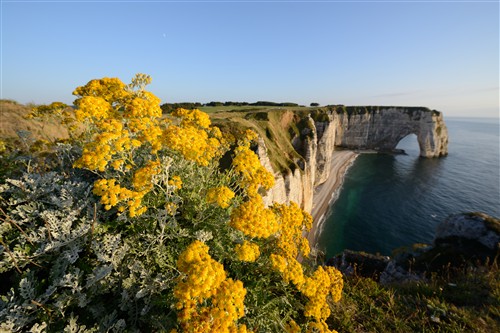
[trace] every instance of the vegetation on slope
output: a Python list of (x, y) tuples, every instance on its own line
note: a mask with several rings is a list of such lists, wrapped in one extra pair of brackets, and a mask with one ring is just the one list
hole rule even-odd
[[(0, 186), (0, 331), (67, 332), (103, 331), (230, 332), (332, 332), (325, 322), (330, 314), (330, 303), (340, 300), (343, 282), (341, 273), (334, 268), (318, 265), (309, 256), (309, 244), (301, 233), (311, 227), (311, 216), (293, 203), (264, 206), (261, 193), (273, 185), (274, 178), (262, 165), (250, 146), (257, 136), (249, 130), (236, 137), (225, 134), (212, 125), (208, 115), (198, 110), (179, 109), (163, 118), (158, 98), (144, 89), (151, 79), (139, 74), (128, 86), (118, 79), (102, 78), (77, 88), (74, 114), (64, 113), (59, 104), (34, 109), (31, 115), (39, 117), (54, 116), (69, 126), (70, 141), (53, 143), (45, 154), (30, 154), (25, 159), (17, 160), (22, 153), (16, 146), (2, 152), (2, 160), (17, 161), (20, 172), (8, 176)], [(228, 154), (232, 164), (223, 166), (219, 161)], [(299, 254), (306, 260), (296, 261)]]
[(432, 274), (427, 281), (396, 283), (389, 285), (383, 285), (370, 278), (356, 275), (345, 277), (345, 283), (343, 292), (342, 301), (332, 306), (332, 315), (328, 323), (337, 328), (339, 332), (476, 332), (498, 332), (500, 328), (500, 270), (496, 264), (466, 266), (459, 268), (449, 268), (439, 273)]

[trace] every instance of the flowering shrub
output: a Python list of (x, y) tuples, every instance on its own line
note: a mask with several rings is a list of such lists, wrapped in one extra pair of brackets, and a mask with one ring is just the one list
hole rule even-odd
[[(233, 140), (211, 124), (210, 117), (201, 111), (180, 109), (163, 118), (157, 97), (144, 89), (150, 81), (149, 75), (138, 74), (129, 86), (114, 78), (95, 79), (75, 90), (77, 109), (68, 117), (74, 119), (81, 130), (69, 143), (55, 147), (64, 166), (41, 174), (27, 168), (20, 178), (7, 179), (0, 187), (0, 278), (6, 282), (0, 289), (0, 331), (60, 332), (129, 331), (206, 332), (331, 332), (324, 321), (330, 313), (329, 302), (340, 300), (343, 276), (333, 268), (315, 267), (309, 259), (309, 244), (302, 234), (311, 228), (311, 217), (294, 203), (265, 206), (261, 194), (274, 185), (273, 175), (264, 168), (251, 148), (257, 137), (256, 132), (248, 131)], [(232, 166), (224, 168), (218, 162), (224, 154), (232, 156)], [(33, 113), (32, 117), (43, 117), (60, 108), (58, 104), (42, 112)]]

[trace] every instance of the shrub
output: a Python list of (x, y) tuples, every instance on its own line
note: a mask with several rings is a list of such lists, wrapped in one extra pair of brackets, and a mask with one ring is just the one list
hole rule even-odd
[[(138, 74), (128, 86), (113, 77), (93, 80), (76, 90), (74, 119), (86, 129), (71, 142), (57, 147), (65, 152), (64, 166), (38, 174), (28, 169), (19, 179), (8, 179), (0, 186), (0, 277), (2, 281), (0, 309), (0, 331), (60, 332), (113, 331), (259, 332), (308, 331), (330, 332), (325, 322), (330, 313), (329, 302), (338, 302), (343, 283), (341, 274), (333, 268), (314, 267), (309, 256), (309, 245), (301, 233), (311, 227), (311, 217), (295, 204), (264, 207), (261, 194), (273, 185), (274, 178), (261, 164), (250, 147), (257, 134), (248, 130), (230, 146), (230, 140), (210, 123), (209, 116), (198, 110), (179, 109), (163, 118), (158, 98), (144, 89), (151, 79), (148, 75)], [(218, 161), (225, 154), (232, 154), (232, 167), (222, 169)], [(44, 116), (55, 108), (34, 116)], [(299, 254), (304, 258), (302, 263), (297, 260)]]

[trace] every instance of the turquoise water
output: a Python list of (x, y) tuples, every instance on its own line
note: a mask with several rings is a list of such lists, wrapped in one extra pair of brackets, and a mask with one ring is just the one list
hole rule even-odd
[(406, 149), (407, 155), (390, 155), (368, 154), (360, 155), (348, 172), (338, 199), (331, 207), (319, 240), (319, 248), (326, 251), (326, 256), (330, 257), (346, 249), (390, 255), (393, 249), (415, 243), (431, 243), (438, 223), (451, 214), (467, 211), (481, 211), (500, 218), (500, 150), (499, 119), (479, 119), (451, 118), (445, 119), (449, 134), (449, 155), (443, 158), (427, 159), (419, 157), (418, 143), (415, 135), (408, 136), (399, 143), (398, 148)]

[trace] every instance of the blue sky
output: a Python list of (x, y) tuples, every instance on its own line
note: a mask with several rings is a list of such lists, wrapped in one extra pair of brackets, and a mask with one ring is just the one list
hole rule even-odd
[(350, 1), (113, 1), (1, 1), (1, 97), (22, 102), (48, 103), (54, 101), (73, 102), (73, 89), (95, 78), (117, 77), (128, 83), (135, 73), (148, 73), (154, 80), (149, 89), (165, 102), (255, 101), (264, 100), (283, 102), (358, 105), (395, 105), (424, 106), (442, 111), (449, 116), (499, 116), (499, 1), (470, 2), (444, 1)]

